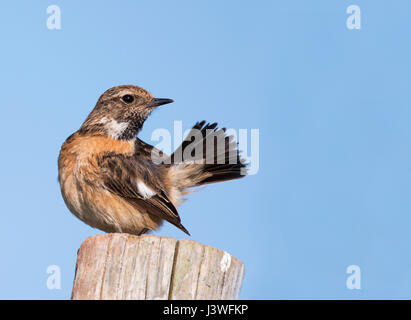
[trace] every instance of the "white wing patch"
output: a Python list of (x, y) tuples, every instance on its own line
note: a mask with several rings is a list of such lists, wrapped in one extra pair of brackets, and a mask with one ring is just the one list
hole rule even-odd
[(143, 182), (142, 181), (138, 181), (137, 183), (138, 193), (144, 198), (150, 198), (157, 194)]

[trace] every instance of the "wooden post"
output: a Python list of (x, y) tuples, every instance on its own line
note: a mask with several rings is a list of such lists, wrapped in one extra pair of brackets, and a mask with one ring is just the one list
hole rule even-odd
[(94, 300), (111, 299), (136, 299), (140, 300), (167, 299), (195, 300), (204, 299), (238, 299), (244, 274), (244, 264), (240, 261), (226, 252), (199, 243), (191, 240), (181, 240), (177, 241), (173, 238), (148, 235), (138, 236), (116, 233), (88, 237), (79, 248), (72, 294), (72, 299), (90, 299)]

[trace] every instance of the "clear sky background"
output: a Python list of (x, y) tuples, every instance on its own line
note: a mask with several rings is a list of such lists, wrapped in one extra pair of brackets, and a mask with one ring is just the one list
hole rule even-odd
[[(0, 298), (47, 299), (70, 299), (77, 250), (86, 237), (103, 232), (85, 225), (68, 211), (61, 197), (57, 177), (57, 159), (60, 147), (66, 138), (80, 126), (102, 92), (118, 84), (136, 84), (148, 89), (156, 96), (172, 98), (175, 102), (156, 111), (147, 122), (141, 136), (149, 143), (152, 131), (160, 127), (172, 130), (174, 120), (182, 120), (185, 130), (199, 120), (217, 121), (228, 129), (260, 129), (260, 169), (258, 174), (241, 180), (208, 186), (191, 196), (179, 209), (184, 224), (192, 234), (191, 239), (228, 251), (245, 263), (246, 270), (241, 299), (320, 299), (411, 298), (411, 44), (411, 1), (325, 1), (113, 1), (19, 0), (0, 2), (0, 79), (1, 91), (0, 160), (1, 229)], [(48, 265), (59, 265), (62, 273), (62, 290), (49, 290), (46, 285)], [(48, 30), (46, 8), (53, 4), (61, 6), (62, 30)], [(357, 264), (361, 269), (361, 290), (347, 290), (346, 267)], [(351, 3), (361, 7), (361, 30), (348, 30), (346, 9)], [(155, 234), (180, 238), (188, 237), (173, 226), (166, 225)]]

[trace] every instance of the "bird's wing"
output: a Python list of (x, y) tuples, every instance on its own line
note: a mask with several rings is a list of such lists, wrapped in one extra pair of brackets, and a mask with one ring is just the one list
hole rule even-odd
[(167, 196), (167, 190), (163, 187), (159, 176), (161, 173), (158, 167), (148, 160), (141, 158), (137, 158), (134, 156), (127, 156), (120, 154), (113, 154), (109, 153), (101, 157), (98, 164), (102, 175), (104, 187), (109, 191), (122, 197), (139, 209), (144, 209), (147, 213), (168, 221), (189, 235), (189, 233), (182, 224), (177, 210)]
[(148, 160), (156, 161), (156, 163), (162, 163), (162, 158), (166, 159), (169, 156), (164, 153), (164, 152), (149, 144), (143, 141), (138, 138), (136, 138), (135, 147), (136, 153), (140, 158), (144, 158)]

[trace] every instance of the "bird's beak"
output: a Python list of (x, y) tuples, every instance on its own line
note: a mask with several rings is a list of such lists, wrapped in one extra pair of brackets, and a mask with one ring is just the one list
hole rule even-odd
[(155, 98), (147, 104), (149, 105), (147, 106), (154, 107), (158, 107), (158, 106), (174, 102), (175, 101), (171, 99), (161, 98)]

